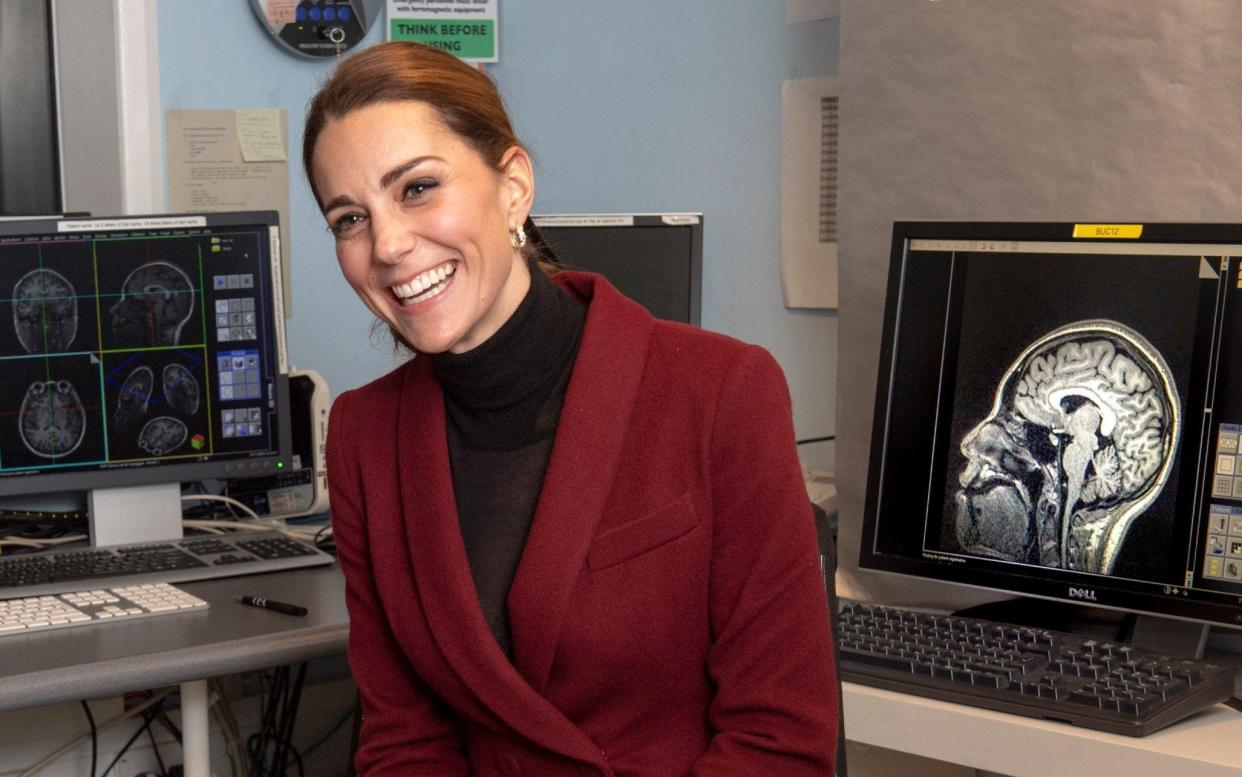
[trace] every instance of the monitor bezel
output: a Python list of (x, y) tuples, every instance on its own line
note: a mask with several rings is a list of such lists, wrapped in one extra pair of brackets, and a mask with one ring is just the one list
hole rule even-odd
[[(532, 214), (530, 218), (537, 230), (552, 228), (614, 228), (651, 227), (690, 228), (690, 276), (687, 280), (689, 285), (689, 321), (683, 322), (701, 327), (703, 243), (703, 214), (698, 212), (632, 213), (548, 213)], [(538, 234), (536, 240), (543, 245), (548, 245)], [(568, 266), (567, 270), (587, 269)]]
[[(156, 233), (172, 229), (206, 229), (249, 226), (268, 230), (268, 280), (274, 296), (272, 307), (275, 375), (274, 386), (277, 423), (276, 453), (214, 460), (111, 467), (60, 472), (38, 472), (0, 476), (0, 498), (47, 493), (82, 492), (99, 489), (177, 482), (182, 483), (233, 478), (251, 475), (273, 474), (289, 467), (293, 456), (288, 360), (281, 283), (278, 212), (268, 210), (207, 213), (161, 214), (71, 218), (51, 217), (25, 218), (0, 221), (0, 238), (79, 232), (119, 230)], [(97, 230), (88, 229), (92, 224), (99, 225)]]
[[(881, 478), (885, 454), (885, 438), (892, 406), (891, 391), (903, 267), (910, 240), (1053, 241), (1071, 243), (1201, 243), (1236, 244), (1242, 258), (1242, 223), (1157, 223), (1128, 220), (1097, 220), (1070, 222), (894, 221), (879, 349), (875, 399), (858, 565), (863, 570), (992, 591), (1008, 596), (1020, 596), (1226, 626), (1242, 626), (1242, 596), (1232, 597), (1223, 593), (1163, 583), (1150, 583), (1058, 569), (1058, 580), (1017, 571), (1002, 571), (965, 564), (958, 565), (876, 551)], [(1130, 225), (1141, 226), (1141, 236), (1133, 238), (1073, 238), (1075, 225)]]

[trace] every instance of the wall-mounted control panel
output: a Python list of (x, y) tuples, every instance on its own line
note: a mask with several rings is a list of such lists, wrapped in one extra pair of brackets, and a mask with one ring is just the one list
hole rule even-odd
[(384, 0), (251, 0), (251, 7), (260, 23), (283, 49), (296, 55), (309, 58), (335, 57), (360, 43), (383, 11)]

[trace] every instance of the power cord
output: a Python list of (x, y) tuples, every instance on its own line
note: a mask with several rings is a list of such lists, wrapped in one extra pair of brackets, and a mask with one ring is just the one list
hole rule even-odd
[[(151, 734), (151, 724), (163, 712), (162, 699), (156, 705), (144, 711), (142, 724), (129, 738), (116, 754), (100, 777), (107, 777), (112, 770), (134, 743), (144, 732)], [(166, 770), (152, 734), (152, 745), (160, 766), (160, 775), (166, 775)]]
[(81, 700), (81, 704), (89, 725), (91, 742), (91, 760), (90, 777), (95, 777), (97, 765), (98, 747), (98, 734), (93, 715), (86, 700)]
[(824, 436), (815, 437), (796, 440), (796, 445), (801, 445), (829, 441), (835, 441), (835, 435), (828, 435)]
[(296, 766), (298, 775), (304, 774), (301, 755), (292, 745), (291, 741), (307, 667), (305, 662), (298, 666), (296, 674), (292, 679), (289, 666), (276, 669), (262, 706), (262, 721), (260, 730), (248, 738), (247, 745), (251, 761), (248, 777), (287, 777), (290, 761)]
[(294, 539), (316, 543), (325, 529), (290, 525), (282, 519), (264, 518), (243, 502), (232, 497), (218, 494), (195, 493), (182, 495), (180, 499), (184, 502), (206, 501), (222, 503), (242, 511), (249, 520), (245, 520), (235, 517), (227, 519), (185, 519), (182, 524), (187, 527), (212, 532), (219, 530), (235, 530), (278, 531)]
[(121, 722), (144, 712), (147, 708), (173, 693), (174, 689), (169, 688), (163, 691), (153, 698), (110, 719), (99, 725), (91, 734), (87, 734), (74, 738), (30, 767), (21, 772), (17, 777), (31, 777), (62, 756), (78, 747), (80, 743), (89, 737), (93, 738), (99, 733)]

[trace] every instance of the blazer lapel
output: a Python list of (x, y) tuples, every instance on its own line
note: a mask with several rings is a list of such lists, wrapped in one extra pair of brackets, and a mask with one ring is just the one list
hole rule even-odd
[(581, 342), (562, 410), (536, 513), (508, 598), (515, 666), (536, 691), (545, 689), (569, 600), (581, 571), (618, 467), (620, 455), (641, 380), (653, 319), (644, 308), (625, 298), (601, 278), (562, 272), (555, 279), (590, 306)]
[(415, 580), (432, 636), (445, 660), (484, 706), (519, 733), (551, 750), (590, 762), (599, 758), (598, 748), (557, 709), (533, 690), (517, 672), (488, 629), (479, 606), (458, 521), (447, 447), (443, 395), (426, 362), (416, 358), (409, 368), (402, 388), (395, 433), (399, 434), (398, 469), (403, 515)]

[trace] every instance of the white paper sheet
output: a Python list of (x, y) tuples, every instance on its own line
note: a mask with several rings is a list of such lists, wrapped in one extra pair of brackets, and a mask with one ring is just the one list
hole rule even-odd
[[(168, 209), (175, 213), (213, 211), (276, 210), (280, 215), (282, 287), (285, 315), (292, 316), (289, 223), (289, 196), (288, 167), (284, 157), (287, 117), (285, 110), (268, 111), (169, 109), (166, 114), (168, 166)], [(247, 138), (246, 143), (261, 161), (247, 161), (243, 149), (243, 135)], [(270, 160), (278, 147), (280, 151), (280, 160)], [(271, 118), (276, 118), (278, 127), (271, 127)]]
[(785, 305), (791, 308), (837, 308), (837, 288), (837, 135), (838, 85), (835, 77), (787, 81), (782, 84), (781, 215), (780, 268)]

